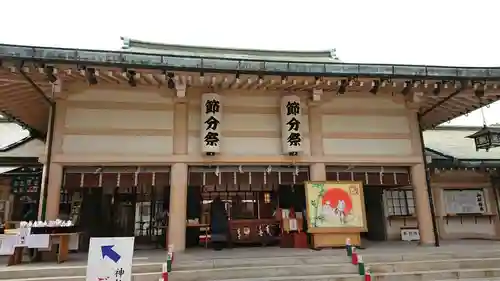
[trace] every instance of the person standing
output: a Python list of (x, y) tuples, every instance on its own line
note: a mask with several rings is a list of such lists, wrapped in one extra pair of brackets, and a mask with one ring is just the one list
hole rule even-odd
[(35, 212), (36, 206), (33, 204), (27, 204), (23, 213), (22, 220), (25, 221), (29, 222), (32, 221), (32, 222), (37, 220), (37, 215), (36, 210)]
[(211, 239), (212, 245), (214, 250), (218, 251), (222, 250), (228, 241), (228, 231), (229, 225), (228, 218), (224, 202), (219, 198), (221, 197), (216, 197), (213, 201), (211, 205), (211, 211), (210, 209), (211, 217), (210, 225), (211, 231)]
[(164, 205), (163, 210), (163, 211), (157, 213), (156, 218), (155, 216), (156, 225), (156, 229), (160, 230), (161, 235), (159, 237), (159, 242), (158, 244), (162, 247), (166, 248), (167, 246), (167, 240), (166, 242), (167, 237), (169, 218), (169, 216), (168, 207)]

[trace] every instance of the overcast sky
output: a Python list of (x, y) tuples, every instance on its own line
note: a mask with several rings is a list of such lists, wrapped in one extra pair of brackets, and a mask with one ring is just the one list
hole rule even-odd
[[(338, 56), (345, 62), (485, 66), (500, 66), (500, 41), (498, 37), (500, 1), (488, 0), (467, 1), (463, 0), (376, 1), (276, 0), (232, 1), (227, 0), (137, 1), (100, 0), (72, 1), (53, 0), (49, 1), (31, 0), (17, 1), (7, 0), (0, 3), (2, 12), (0, 34), (0, 43), (103, 49), (117, 49), (121, 47), (120, 36), (165, 43), (248, 48), (307, 50), (322, 50), (336, 48)], [(488, 123), (500, 122), (500, 105), (496, 104), (485, 111)], [(482, 125), (480, 113), (453, 122), (453, 124)]]

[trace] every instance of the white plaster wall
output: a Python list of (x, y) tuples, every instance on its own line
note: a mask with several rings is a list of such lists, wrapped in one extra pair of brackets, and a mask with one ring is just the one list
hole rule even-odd
[(327, 133), (332, 132), (365, 133), (409, 133), (410, 129), (408, 119), (406, 116), (380, 116), (375, 115), (363, 116), (353, 116), (331, 115), (324, 115), (322, 125), (323, 132)]
[(109, 154), (132, 155), (162, 155), (171, 154), (173, 149), (171, 136), (107, 136), (85, 135), (66, 135), (63, 139), (63, 152), (71, 154)]
[[(463, 216), (459, 217), (443, 217), (444, 222), (443, 227), (448, 239), (449, 238), (489, 238), (495, 236), (495, 221), (494, 217), (486, 216), (479, 216), (475, 217), (469, 216)], [(483, 188), (486, 213), (495, 213), (496, 206), (491, 204), (495, 195), (491, 188)], [(446, 202), (443, 200), (443, 214), (446, 214)]]
[(327, 155), (376, 155), (399, 156), (410, 155), (412, 152), (411, 141), (404, 139), (338, 139), (323, 139), (324, 153)]
[[(337, 97), (322, 106), (322, 110), (324, 113), (322, 117), (322, 124), (324, 152), (327, 155), (378, 155), (399, 156), (412, 154), (412, 147), (410, 137), (410, 127), (404, 104), (394, 102), (390, 97), (373, 97), (353, 98)], [(352, 136), (358, 134), (364, 136)]]
[(472, 217), (464, 216), (462, 217), (456, 217), (444, 218), (444, 230), (448, 238), (486, 238), (495, 236), (495, 229), (494, 220), (487, 217), (478, 217), (474, 218)]
[(66, 111), (65, 126), (65, 132), (63, 139), (62, 149), (64, 153), (75, 154), (97, 154), (101, 153), (108, 154), (135, 155), (164, 155), (172, 153), (173, 110), (168, 110), (172, 104), (172, 99), (153, 92), (146, 92), (126, 90), (89, 90), (82, 93), (70, 96)]
[(418, 227), (418, 223), (416, 218), (414, 217), (405, 217), (407, 218), (399, 217), (395, 217), (391, 218), (386, 218), (386, 228), (387, 240), (401, 240), (401, 228), (408, 227)]
[(85, 129), (104, 129), (108, 128), (117, 129), (151, 129), (164, 130), (173, 129), (173, 111), (157, 111), (135, 110), (120, 110), (96, 109), (68, 108), (65, 123), (66, 128)]
[[(276, 132), (276, 134), (280, 134), (281, 126), (279, 115), (273, 114), (249, 114), (227, 113), (223, 113), (223, 117), (221, 121), (222, 133), (230, 131), (257, 132), (261, 131), (264, 132)], [(194, 110), (189, 113), (189, 130), (200, 130), (202, 127), (199, 109), (196, 113)]]

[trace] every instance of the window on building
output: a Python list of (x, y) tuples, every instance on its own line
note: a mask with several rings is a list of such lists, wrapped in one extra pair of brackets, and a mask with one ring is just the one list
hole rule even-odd
[(414, 197), (413, 190), (409, 189), (388, 189), (384, 191), (384, 199), (386, 211), (387, 216), (410, 216), (415, 214), (415, 202)]

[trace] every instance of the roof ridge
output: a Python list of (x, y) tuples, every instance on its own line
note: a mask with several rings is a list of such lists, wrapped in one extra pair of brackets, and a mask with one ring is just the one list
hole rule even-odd
[(207, 51), (246, 52), (252, 54), (265, 53), (269, 53), (269, 55), (288, 55), (286, 54), (297, 56), (303, 55), (304, 56), (311, 56), (335, 59), (338, 59), (336, 53), (336, 49), (316, 50), (282, 50), (260, 49), (241, 48), (229, 47), (201, 46), (176, 44), (170, 44), (140, 40), (122, 36), (119, 38), (123, 41), (122, 49), (128, 49), (136, 47), (151, 49), (166, 49), (170, 48), (175, 49), (183, 49), (187, 51), (199, 51), (203, 50)]
[(430, 152), (449, 159), (451, 160), (456, 158), (454, 157), (446, 154), (437, 150), (427, 147), (425, 147), (426, 150)]
[(468, 125), (464, 126), (458, 125), (441, 125), (429, 130), (439, 131), (442, 130), (464, 131), (476, 130), (475, 131), (479, 130), (483, 128), (483, 126), (472, 126)]

